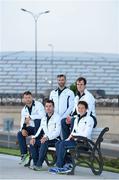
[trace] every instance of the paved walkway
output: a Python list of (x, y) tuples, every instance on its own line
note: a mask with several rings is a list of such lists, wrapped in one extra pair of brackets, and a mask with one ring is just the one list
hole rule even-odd
[(18, 163), (20, 159), (21, 158), (13, 156), (5, 155), (0, 154), (0, 179), (5, 180), (22, 180), (22, 179), (26, 180), (30, 180), (37, 179), (41, 180), (46, 179), (44, 180), (56, 179), (60, 180), (61, 179), (75, 179), (79, 180), (83, 179), (109, 179), (107, 180), (115, 179), (119, 179), (119, 174), (117, 173), (105, 172), (105, 171), (99, 176), (94, 176), (90, 169), (86, 168), (78, 167), (76, 168), (75, 175), (63, 175), (51, 174), (47, 171), (48, 169), (48, 168), (44, 163), (43, 170), (44, 171), (34, 171), (20, 165)]

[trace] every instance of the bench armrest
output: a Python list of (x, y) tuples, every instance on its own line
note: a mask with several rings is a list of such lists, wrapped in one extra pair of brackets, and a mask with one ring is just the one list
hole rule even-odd
[(91, 140), (86, 137), (80, 136), (74, 136), (74, 139), (77, 143), (78, 148), (80, 148), (81, 145), (82, 147), (84, 143), (84, 146), (88, 148), (93, 150), (94, 152), (98, 147), (100, 149), (101, 142), (103, 141), (103, 137), (106, 132), (110, 130), (109, 129), (108, 127), (105, 128), (101, 130), (103, 131), (100, 132), (98, 137), (96, 141), (95, 142)]

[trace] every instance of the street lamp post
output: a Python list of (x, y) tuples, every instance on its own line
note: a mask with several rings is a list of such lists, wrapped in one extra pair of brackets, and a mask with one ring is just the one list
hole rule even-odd
[(35, 24), (35, 96), (37, 99), (37, 26), (38, 18), (41, 16), (39, 15), (45, 14), (50, 12), (51, 11), (46, 11), (38, 13), (39, 14), (34, 14), (34, 13), (25, 9), (21, 8), (21, 10), (30, 14), (31, 14), (34, 20)]
[(51, 47), (51, 87), (53, 90), (53, 68), (54, 54), (54, 48), (53, 44), (48, 44), (49, 47)]

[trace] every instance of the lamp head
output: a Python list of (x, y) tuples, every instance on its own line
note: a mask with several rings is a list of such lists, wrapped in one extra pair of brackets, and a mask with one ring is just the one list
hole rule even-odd
[(45, 13), (49, 13), (51, 11), (48, 10), (46, 11), (45, 12)]
[(22, 11), (28, 11), (25, 9), (21, 8)]

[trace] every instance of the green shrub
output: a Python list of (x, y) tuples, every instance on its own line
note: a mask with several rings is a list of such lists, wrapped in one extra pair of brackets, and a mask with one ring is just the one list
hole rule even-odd
[(76, 86), (75, 82), (74, 84), (73, 82), (70, 86), (70, 88), (74, 93), (76, 96), (76, 90), (77, 92)]

